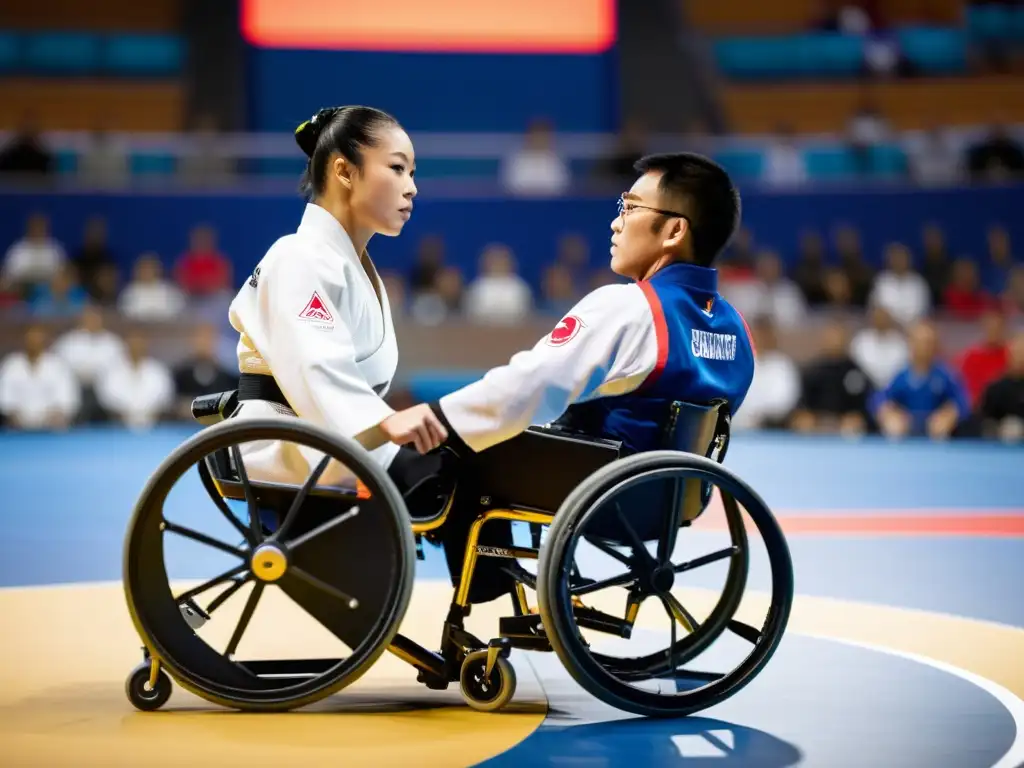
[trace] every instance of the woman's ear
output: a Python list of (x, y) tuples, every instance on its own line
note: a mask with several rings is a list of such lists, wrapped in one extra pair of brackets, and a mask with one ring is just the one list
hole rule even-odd
[(352, 185), (352, 166), (344, 157), (339, 155), (333, 160), (333, 168), (334, 174), (339, 180), (343, 187), (350, 190)]

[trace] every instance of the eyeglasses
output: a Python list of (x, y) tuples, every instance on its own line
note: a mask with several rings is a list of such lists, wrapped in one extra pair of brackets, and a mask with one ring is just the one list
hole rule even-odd
[(686, 219), (688, 222), (688, 218), (682, 214), (677, 212), (644, 205), (631, 201), (625, 199), (625, 192), (618, 199), (617, 204), (618, 216), (624, 218), (631, 211), (635, 209), (643, 209), (648, 210), (668, 216)]

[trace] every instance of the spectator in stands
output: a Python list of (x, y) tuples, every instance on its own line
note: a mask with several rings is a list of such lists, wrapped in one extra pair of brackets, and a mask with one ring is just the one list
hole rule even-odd
[(1015, 260), (1008, 231), (1003, 226), (991, 226), (987, 232), (988, 260), (983, 269), (983, 288), (993, 296), (998, 296), (1004, 293), (1007, 287), (1009, 275), (1015, 264)]
[(465, 308), (467, 316), (477, 322), (498, 324), (515, 323), (525, 318), (531, 309), (532, 297), (530, 287), (524, 279), (516, 273), (516, 264), (511, 250), (503, 244), (491, 244), (485, 248), (480, 260), (481, 267), (479, 276), (471, 282), (466, 291)]
[(130, 179), (131, 173), (128, 151), (122, 143), (102, 126), (93, 132), (86, 147), (79, 153), (77, 169), (78, 176), (84, 184), (101, 188), (117, 188), (125, 186)]
[(430, 292), (434, 290), (437, 276), (444, 263), (445, 257), (445, 245), (442, 235), (426, 235), (419, 242), (413, 266), (410, 273), (409, 286), (414, 296), (422, 292)]
[(53, 348), (54, 354), (72, 371), (79, 385), (82, 397), (81, 420), (85, 422), (96, 422), (104, 420), (105, 416), (96, 396), (95, 385), (100, 374), (124, 364), (127, 354), (124, 343), (118, 335), (105, 328), (103, 312), (95, 304), (87, 304), (83, 309), (77, 326), (58, 338)]
[(1019, 332), (1011, 340), (1008, 346), (1007, 367), (1004, 375), (989, 385), (983, 395), (978, 413), (981, 423), (983, 435), (990, 437), (996, 437), (1007, 442), (1021, 442), (1024, 438), (1024, 332)]
[(45, 176), (54, 173), (55, 161), (52, 153), (46, 146), (39, 132), (34, 114), (28, 113), (23, 116), (20, 124), (8, 144), (0, 149), (0, 174), (20, 175), (24, 174)]
[(847, 127), (849, 144), (854, 156), (858, 173), (870, 176), (874, 171), (873, 150), (887, 140), (891, 134), (890, 128), (883, 114), (869, 94), (866, 92), (859, 107), (850, 118)]
[(505, 188), (512, 194), (546, 196), (563, 194), (569, 189), (571, 178), (568, 164), (555, 148), (553, 131), (547, 120), (534, 120), (528, 128), (525, 139), (525, 146), (506, 159), (502, 168), (502, 181)]
[(401, 319), (405, 314), (407, 298), (406, 284), (401, 274), (393, 270), (381, 270), (379, 274), (381, 282), (384, 287), (392, 314), (395, 319)]
[(120, 293), (120, 272), (116, 264), (107, 264), (98, 268), (94, 276), (91, 296), (94, 303), (101, 307), (112, 309), (117, 307)]
[(595, 176), (601, 184), (617, 185), (627, 189), (635, 180), (637, 175), (634, 169), (634, 163), (647, 153), (647, 135), (643, 122), (635, 117), (627, 120), (617, 138), (616, 144), (608, 156), (595, 164)]
[(920, 322), (911, 329), (909, 334), (911, 354), (909, 366), (899, 372), (888, 386), (873, 397), (871, 405), (874, 416), (883, 434), (892, 439), (910, 436), (927, 436), (935, 440), (951, 437), (969, 418), (971, 413), (966, 392), (958, 375), (940, 360), (937, 331), (929, 322)]
[(234, 179), (236, 171), (235, 159), (227, 154), (217, 120), (213, 115), (204, 114), (197, 117), (194, 122), (189, 136), (191, 140), (190, 151), (179, 159), (177, 168), (179, 177), (185, 184), (196, 186), (214, 186), (226, 184)]
[(576, 286), (582, 285), (590, 261), (589, 244), (584, 236), (573, 233), (568, 233), (559, 237), (555, 262), (568, 270)]
[(72, 371), (56, 356), (47, 350), (48, 338), (46, 330), (40, 326), (31, 326), (25, 331), (23, 351), (10, 353), (0, 365), (0, 414), (8, 427), (18, 430), (64, 430), (73, 420), (80, 406), (80, 393)]
[(437, 325), (450, 318), (460, 316), (463, 310), (464, 292), (464, 282), (461, 270), (457, 267), (450, 265), (441, 267), (436, 276), (433, 289), (426, 291), (421, 291), (413, 297), (410, 308), (410, 313), (416, 322), (423, 325)]
[(721, 282), (730, 283), (748, 282), (755, 280), (755, 266), (756, 256), (753, 243), (753, 236), (750, 230), (744, 227), (738, 230), (724, 253), (718, 260), (718, 269)]
[(962, 376), (970, 403), (976, 405), (981, 395), (989, 384), (1001, 376), (1005, 370), (1007, 363), (1006, 322), (1002, 312), (994, 309), (986, 310), (981, 318), (982, 340), (963, 351), (959, 364), (959, 369)]
[(49, 219), (41, 213), (32, 214), (27, 223), (25, 236), (10, 247), (6, 254), (0, 278), (6, 284), (26, 296), (36, 287), (47, 284), (66, 262), (66, 254), (62, 245), (50, 235)]
[(42, 318), (66, 318), (79, 316), (88, 299), (86, 291), (79, 285), (74, 267), (65, 263), (54, 275), (46, 286), (37, 286), (30, 300), (30, 311), (34, 316)]
[(922, 276), (913, 270), (911, 251), (903, 244), (894, 242), (887, 246), (885, 252), (886, 269), (876, 277), (868, 302), (885, 307), (896, 322), (904, 325), (908, 325), (926, 316), (930, 309), (930, 299), (928, 285)]
[(801, 395), (799, 370), (791, 358), (779, 348), (775, 325), (769, 317), (754, 317), (750, 325), (756, 351), (755, 370), (750, 389), (742, 407), (732, 420), (732, 426), (742, 429), (782, 429), (788, 426), (791, 415), (798, 404)]
[(730, 288), (729, 299), (743, 315), (768, 317), (781, 328), (791, 328), (799, 324), (806, 315), (806, 303), (800, 290), (795, 283), (784, 275), (782, 262), (777, 253), (766, 250), (758, 255), (756, 263), (756, 277), (754, 281)]
[(574, 285), (573, 275), (568, 268), (559, 263), (551, 264), (545, 271), (542, 282), (542, 298), (539, 308), (541, 312), (559, 317), (563, 316), (573, 307), (580, 297)]
[(851, 226), (841, 226), (835, 232), (835, 246), (839, 265), (845, 272), (849, 281), (854, 305), (865, 307), (874, 278), (873, 271), (866, 261), (863, 252), (858, 230)]
[(910, 142), (908, 149), (908, 161), (911, 178), (917, 184), (924, 187), (935, 187), (948, 186), (959, 182), (963, 175), (961, 157), (948, 137), (946, 130), (939, 125), (922, 132)]
[(977, 182), (996, 182), (1022, 178), (1024, 174), (1024, 149), (1009, 133), (1004, 125), (998, 123), (992, 127), (988, 137), (968, 149), (967, 164), (971, 179)]
[(930, 223), (925, 225), (922, 231), (923, 245), (923, 263), (921, 272), (929, 287), (931, 306), (938, 307), (942, 302), (943, 297), (949, 278), (950, 264), (943, 231), (936, 223)]
[(158, 256), (153, 253), (145, 253), (139, 257), (134, 266), (132, 281), (126, 286), (120, 295), (118, 302), (119, 311), (127, 317), (138, 320), (147, 321), (169, 320), (180, 316), (186, 305), (185, 297), (175, 285), (163, 277), (163, 266)]
[(117, 421), (130, 428), (146, 429), (161, 420), (174, 406), (174, 383), (170, 372), (164, 363), (148, 355), (147, 340), (140, 332), (134, 331), (126, 337), (127, 356), (123, 363), (102, 372), (96, 383), (96, 392), (100, 405)]
[(867, 429), (867, 407), (872, 388), (868, 376), (852, 359), (849, 352), (849, 335), (843, 323), (833, 320), (824, 327), (821, 355), (802, 370), (801, 397), (792, 421), (793, 428), (798, 431), (850, 435), (863, 434)]
[(838, 267), (827, 267), (825, 272), (823, 284), (826, 300), (826, 305), (832, 310), (854, 310), (853, 293), (850, 281), (845, 271)]
[(1012, 268), (1007, 279), (1007, 287), (1001, 298), (1001, 306), (1004, 312), (1013, 317), (1024, 316), (1024, 263)]
[(784, 124), (776, 128), (776, 135), (766, 151), (764, 162), (764, 179), (768, 184), (778, 187), (795, 187), (805, 184), (809, 178), (806, 164), (802, 151), (795, 143), (793, 139), (793, 131), (791, 126)]
[(98, 297), (99, 290), (98, 283), (98, 276), (103, 268), (115, 265), (114, 255), (109, 247), (107, 239), (107, 225), (105, 219), (95, 215), (87, 221), (85, 228), (81, 245), (72, 257), (81, 284), (94, 299)]
[(889, 385), (895, 375), (906, 366), (909, 359), (909, 349), (904, 335), (887, 310), (882, 306), (876, 305), (869, 310), (869, 325), (861, 330), (855, 335), (851, 344), (851, 358), (869, 376), (874, 389), (882, 389)]
[(173, 388), (176, 399), (175, 416), (186, 420), (190, 418), (192, 400), (201, 395), (226, 391), (238, 387), (238, 371), (230, 371), (222, 367), (218, 359), (218, 334), (216, 328), (209, 324), (202, 324), (195, 329), (192, 339), (192, 354), (172, 370)]
[(188, 295), (194, 297), (208, 297), (228, 292), (232, 287), (232, 268), (230, 262), (217, 250), (216, 235), (210, 226), (197, 226), (190, 232), (190, 245), (188, 250), (176, 263), (174, 271), (175, 280), (180, 288)]
[(975, 261), (969, 258), (960, 258), (953, 263), (951, 277), (943, 296), (943, 307), (958, 320), (977, 320), (986, 309), (993, 307), (996, 303), (992, 297), (981, 288), (978, 267)]
[(826, 256), (824, 242), (819, 233), (812, 231), (805, 231), (801, 236), (797, 261), (792, 273), (795, 284), (800, 288), (806, 302), (812, 306), (819, 306), (828, 302), (828, 293), (825, 286), (826, 270)]

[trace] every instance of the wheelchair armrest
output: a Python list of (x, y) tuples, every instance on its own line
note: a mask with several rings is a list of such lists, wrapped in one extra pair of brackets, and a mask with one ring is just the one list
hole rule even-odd
[(191, 406), (191, 412), (193, 419), (206, 427), (224, 420), (235, 410), (238, 400), (238, 393), (236, 389), (230, 391), (200, 396), (194, 399)]

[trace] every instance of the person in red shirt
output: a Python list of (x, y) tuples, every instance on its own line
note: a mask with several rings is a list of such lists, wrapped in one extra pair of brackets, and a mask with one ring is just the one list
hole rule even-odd
[(982, 313), (996, 305), (994, 299), (981, 288), (977, 264), (969, 259), (959, 259), (954, 263), (949, 283), (943, 294), (943, 305), (956, 319), (971, 320), (978, 319)]
[(195, 228), (191, 234), (189, 251), (178, 260), (175, 269), (175, 279), (184, 291), (193, 296), (207, 296), (230, 290), (232, 278), (231, 266), (227, 259), (217, 251), (214, 232), (210, 227), (201, 226)]
[(983, 337), (982, 341), (964, 351), (959, 366), (972, 406), (976, 405), (988, 385), (1002, 376), (1006, 369), (1007, 363), (1006, 325), (1004, 315), (997, 310), (991, 309), (985, 311), (981, 318)]

